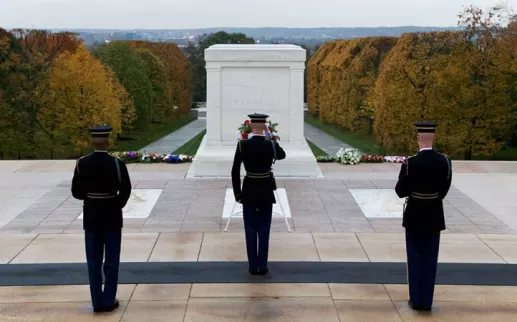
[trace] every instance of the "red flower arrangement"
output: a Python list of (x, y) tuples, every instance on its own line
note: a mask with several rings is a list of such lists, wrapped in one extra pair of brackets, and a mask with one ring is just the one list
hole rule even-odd
[(381, 163), (385, 161), (384, 158), (384, 156), (376, 155), (369, 155), (363, 154), (360, 162), (365, 163)]

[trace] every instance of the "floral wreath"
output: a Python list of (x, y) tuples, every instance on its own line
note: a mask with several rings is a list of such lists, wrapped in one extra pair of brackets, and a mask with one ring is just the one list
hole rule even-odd
[(112, 156), (120, 159), (126, 163), (184, 163), (193, 161), (193, 156), (181, 154), (178, 155), (174, 154), (150, 153), (131, 151), (126, 152), (115, 152), (111, 153)]
[[(240, 126), (238, 129), (238, 133), (237, 134), (238, 140), (245, 140), (251, 138), (253, 135), (251, 128), (251, 125), (249, 120), (245, 120)], [(276, 141), (280, 139), (277, 132), (276, 128), (278, 125), (278, 123), (272, 123), (270, 119), (266, 123), (266, 134), (265, 132), (266, 137)]]

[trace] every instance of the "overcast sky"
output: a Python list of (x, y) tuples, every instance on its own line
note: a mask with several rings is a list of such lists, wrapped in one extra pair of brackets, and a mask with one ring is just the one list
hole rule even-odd
[[(50, 28), (103, 28), (126, 29), (169, 29), (215, 27), (364, 27), (386, 26), (455, 26), (457, 22), (457, 14), (462, 10), (462, 6), (472, 4), (485, 7), (501, 2), (497, 0), (0, 0), (0, 27), (9, 28), (19, 27)], [(516, 9), (517, 0), (508, 0), (507, 3)]]

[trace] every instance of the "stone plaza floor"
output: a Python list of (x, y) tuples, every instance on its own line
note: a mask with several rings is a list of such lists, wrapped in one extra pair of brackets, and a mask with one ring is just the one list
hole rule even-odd
[(400, 214), (402, 207), (393, 191), (400, 167), (396, 164), (363, 164), (354, 166), (320, 164), (326, 179), (278, 179), (278, 186), (286, 196), (282, 206), (289, 212), (290, 234), (282, 217), (274, 219), (270, 247), (271, 274), (261, 278), (247, 276), (242, 218), (234, 218), (225, 233), (228, 209), (232, 208), (232, 200), (224, 199), (231, 186), (229, 178), (184, 179), (189, 164), (128, 164), (134, 192), (125, 214), (119, 296), (122, 308), (111, 314), (93, 315), (89, 303), (80, 202), (72, 198), (69, 188), (75, 161), (0, 161), (0, 315), (0, 321), (313, 321), (509, 321), (517, 319), (517, 172), (517, 162), (453, 162), (453, 185), (445, 203), (447, 229), (442, 236), (434, 311), (430, 314), (417, 314), (408, 309), (405, 264), (405, 246)]

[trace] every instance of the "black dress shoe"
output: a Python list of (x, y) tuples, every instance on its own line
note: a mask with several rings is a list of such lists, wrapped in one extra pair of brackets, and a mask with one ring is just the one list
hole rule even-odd
[(102, 313), (111, 312), (118, 308), (120, 305), (118, 300), (115, 300), (113, 304), (111, 306), (107, 307), (94, 308), (94, 313)]
[(426, 312), (431, 311), (431, 307), (425, 307), (414, 305), (413, 304), (409, 299), (408, 304), (413, 310), (418, 311), (422, 311)]
[(120, 305), (118, 300), (116, 299), (112, 305), (108, 307), (106, 307), (104, 312), (111, 312), (117, 309), (119, 306)]
[(93, 312), (96, 313), (100, 313), (105, 312), (104, 310), (106, 309), (102, 307), (98, 308), (95, 308), (94, 306)]
[(268, 273), (268, 269), (262, 270), (259, 269), (258, 274), (258, 275), (263, 276), (267, 275)]
[(258, 269), (249, 269), (249, 273), (252, 275), (257, 275), (259, 274)]

